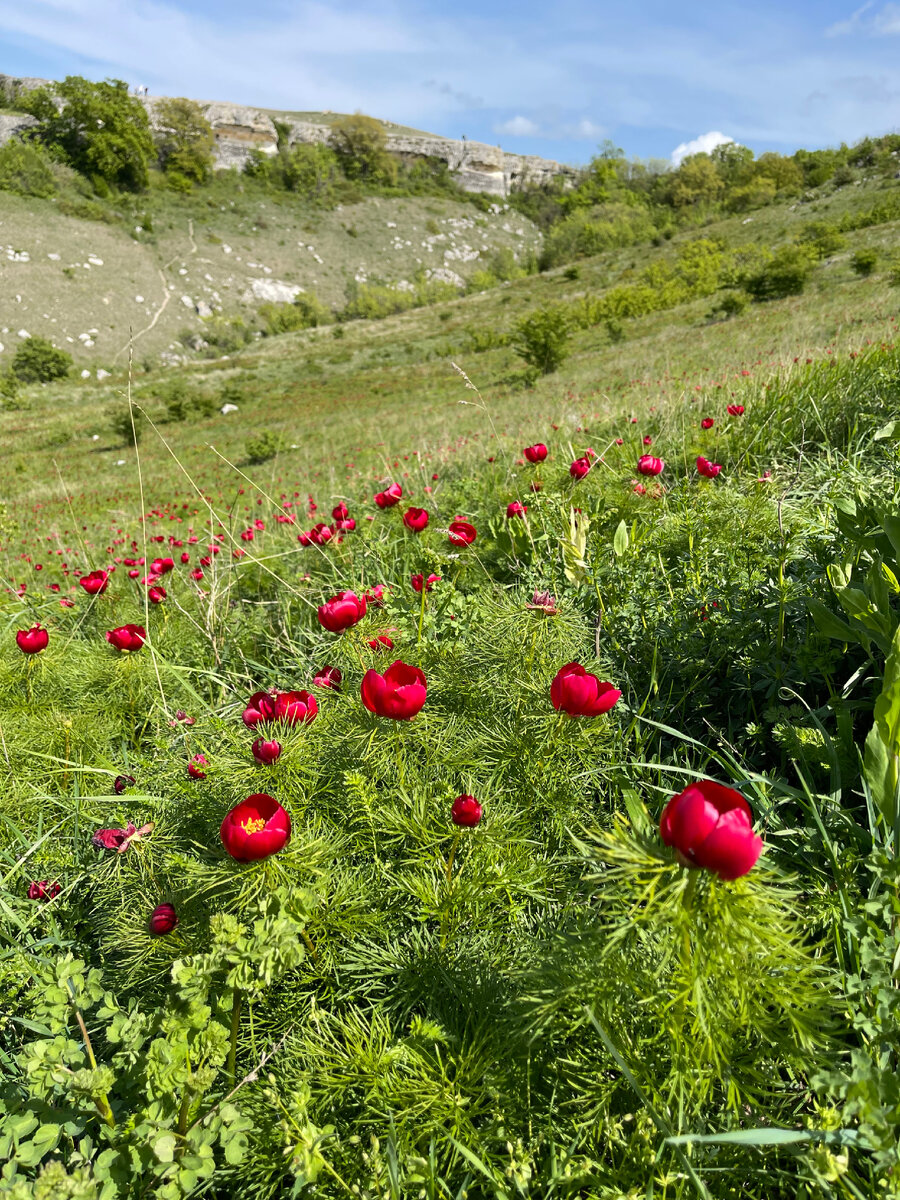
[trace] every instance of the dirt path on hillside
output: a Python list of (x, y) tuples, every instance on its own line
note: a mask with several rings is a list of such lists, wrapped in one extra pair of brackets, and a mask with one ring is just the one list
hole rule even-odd
[[(113, 363), (117, 362), (122, 355), (131, 348), (139, 338), (153, 329), (164, 312), (173, 294), (168, 285), (165, 273), (181, 255), (174, 255), (163, 267), (158, 269), (164, 292), (164, 296), (161, 304), (154, 314), (149, 324), (140, 330), (131, 334), (127, 343), (114, 356)], [(196, 255), (198, 250), (193, 234), (193, 220), (188, 219), (188, 237), (190, 245), (190, 255)]]

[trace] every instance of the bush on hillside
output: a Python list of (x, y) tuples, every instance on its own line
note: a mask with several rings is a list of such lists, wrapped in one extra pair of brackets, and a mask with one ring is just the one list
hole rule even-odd
[(305, 293), (297, 296), (293, 302), (280, 304), (272, 303), (263, 304), (258, 311), (268, 334), (273, 335), (316, 327), (320, 325), (329, 323), (334, 319), (331, 310), (316, 298), (313, 293)]
[(127, 84), (119, 79), (95, 83), (78, 76), (69, 76), (62, 82), (26, 93), (22, 101), (23, 107), (39, 121), (38, 127), (29, 133), (29, 137), (40, 141), (99, 188), (103, 186), (135, 191), (146, 189), (149, 181), (149, 166), (156, 156), (147, 113), (140, 101), (130, 95)]
[(46, 198), (54, 195), (57, 189), (52, 167), (52, 161), (42, 147), (13, 139), (0, 149), (0, 191), (8, 191), (24, 196)]
[(878, 260), (878, 252), (874, 249), (868, 248), (857, 251), (851, 259), (851, 265), (856, 274), (862, 277), (869, 276), (874, 270)]
[(812, 221), (807, 224), (797, 237), (797, 243), (802, 246), (808, 246), (820, 260), (846, 247), (846, 239), (838, 228), (829, 222), (821, 221)]
[(29, 337), (22, 342), (14, 355), (11, 366), (12, 371), (19, 380), (25, 383), (47, 382), (66, 377), (73, 364), (73, 359), (67, 352), (58, 349), (49, 341), (40, 337)]
[(143, 413), (136, 407), (117, 411), (113, 416), (110, 423), (112, 430), (119, 440), (120, 444), (126, 447), (136, 446), (141, 439), (144, 431), (144, 425), (145, 419)]
[(517, 355), (523, 360), (533, 373), (544, 375), (552, 373), (560, 367), (568, 355), (568, 343), (571, 337), (571, 324), (567, 313), (561, 306), (540, 309), (528, 316), (522, 318), (516, 323), (512, 344)]
[(165, 98), (157, 104), (154, 111), (157, 128), (156, 136), (160, 165), (166, 173), (177, 181), (184, 180), (189, 183), (204, 183), (212, 174), (214, 137), (212, 128), (201, 106), (194, 101), (184, 98)]
[(554, 226), (547, 235), (540, 259), (541, 269), (547, 269), (575, 259), (596, 255), (607, 249), (628, 246), (648, 240), (654, 232), (654, 225), (646, 209), (630, 204), (611, 202), (589, 209), (577, 209)]
[(749, 276), (743, 281), (745, 289), (756, 302), (777, 299), (802, 293), (816, 260), (816, 252), (805, 246), (784, 247), (775, 253), (771, 261), (759, 272)]
[(339, 159), (344, 173), (348, 179), (371, 183), (390, 184), (396, 182), (398, 171), (398, 161), (390, 155), (386, 148), (386, 136), (382, 123), (359, 112), (351, 116), (340, 117), (332, 124), (330, 142)]
[(260, 434), (247, 440), (245, 450), (248, 463), (256, 465), (272, 459), (279, 453), (281, 446), (281, 439), (270, 431), (265, 431)]

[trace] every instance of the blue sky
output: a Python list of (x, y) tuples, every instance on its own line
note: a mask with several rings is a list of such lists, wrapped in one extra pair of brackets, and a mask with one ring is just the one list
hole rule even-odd
[(633, 156), (669, 158), (677, 149), (731, 137), (758, 152), (830, 145), (900, 128), (900, 3), (875, 0), (856, 6), (837, 0), (732, 1), (728, 0), (630, 0), (626, 4), (595, 0), (388, 0), (377, 2), (300, 0), (0, 0), (0, 71), (12, 75), (115, 77), (165, 93), (299, 110), (362, 111), (400, 123), (569, 162), (585, 162), (607, 136)]

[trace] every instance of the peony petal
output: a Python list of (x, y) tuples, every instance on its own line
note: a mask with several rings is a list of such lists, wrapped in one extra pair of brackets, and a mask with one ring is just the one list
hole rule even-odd
[(665, 824), (661, 823), (661, 833), (666, 844), (674, 846), (687, 856), (693, 858), (696, 846), (704, 841), (716, 828), (720, 815), (715, 806), (707, 801), (700, 789), (692, 785), (670, 801), (664, 813)]
[(748, 816), (740, 809), (732, 809), (721, 817), (715, 829), (696, 849), (693, 856), (698, 865), (714, 872), (726, 880), (733, 880), (748, 873), (756, 863), (763, 849), (762, 838), (754, 834)]

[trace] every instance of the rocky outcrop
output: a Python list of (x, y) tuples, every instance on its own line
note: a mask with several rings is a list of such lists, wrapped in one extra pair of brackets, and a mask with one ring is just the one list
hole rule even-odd
[(32, 117), (26, 114), (9, 113), (9, 114), (0, 113), (0, 147), (12, 138), (20, 135), (28, 129), (36, 125), (37, 121)]
[[(443, 161), (460, 186), (467, 191), (506, 197), (514, 187), (529, 183), (545, 183), (556, 178), (575, 180), (574, 168), (535, 156), (523, 156), (504, 152), (499, 146), (422, 134), (392, 132), (390, 123), (386, 123), (387, 150), (408, 162), (429, 158)], [(328, 124), (291, 120), (288, 114), (227, 103), (201, 101), (201, 105), (214, 131), (216, 167), (220, 169), (242, 168), (254, 150), (273, 155), (277, 150), (276, 119), (288, 125), (290, 143), (325, 143), (331, 134)], [(0, 98), (39, 86), (47, 81), (36, 79), (18, 79), (0, 74)], [(33, 122), (28, 116), (0, 116), (0, 145)], [(151, 122), (155, 124), (155, 108), (160, 98), (143, 97)]]

